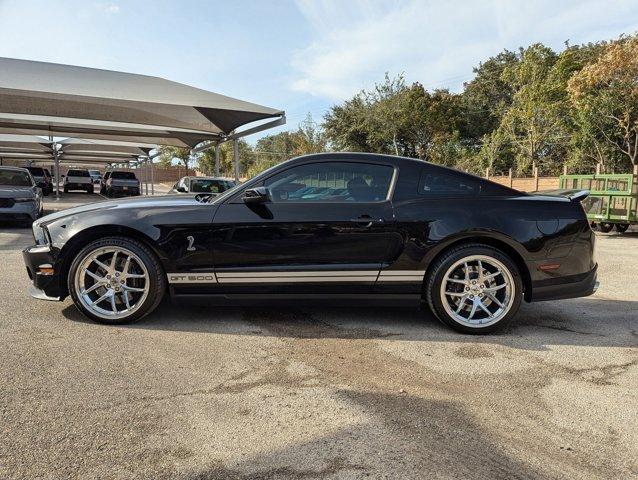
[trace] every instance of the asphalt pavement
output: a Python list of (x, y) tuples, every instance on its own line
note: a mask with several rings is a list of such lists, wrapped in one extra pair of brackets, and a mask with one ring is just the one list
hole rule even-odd
[[(140, 323), (116, 328), (95, 324), (80, 315), (69, 299), (61, 303), (32, 300), (26, 293), (29, 282), (19, 251), (32, 242), (29, 230), (2, 224), (0, 236), (0, 478), (199, 479), (395, 479), (637, 478), (638, 468), (638, 232), (598, 235), (599, 292), (588, 298), (523, 305), (516, 322), (504, 333), (482, 337), (466, 336), (448, 330), (425, 311), (395, 308), (220, 308), (174, 307), (167, 302)], [(55, 203), (49, 196), (46, 208), (61, 208), (100, 197), (74, 193)]]

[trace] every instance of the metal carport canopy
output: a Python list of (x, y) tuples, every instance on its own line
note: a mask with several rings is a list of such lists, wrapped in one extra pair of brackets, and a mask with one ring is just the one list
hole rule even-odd
[(285, 112), (156, 77), (97, 69), (0, 57), (0, 129), (18, 129), (21, 133), (28, 134), (82, 138), (96, 138), (177, 146), (193, 148), (203, 141), (220, 142), (244, 125), (269, 118), (278, 118), (268, 126), (285, 123)]

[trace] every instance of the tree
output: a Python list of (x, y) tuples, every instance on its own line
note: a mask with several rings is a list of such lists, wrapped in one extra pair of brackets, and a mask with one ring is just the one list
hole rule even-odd
[[(234, 171), (234, 161), (233, 142), (230, 141), (220, 144), (220, 174), (225, 177), (233, 178), (235, 174)], [(243, 139), (238, 139), (239, 144), (240, 176), (246, 175), (254, 161), (254, 154), (252, 146)], [(213, 145), (212, 147), (203, 151), (199, 154), (199, 167), (205, 174), (212, 175), (215, 171), (215, 149)]]
[(504, 114), (499, 129), (506, 139), (513, 146), (516, 158), (516, 169), (518, 173), (531, 173), (530, 167), (533, 163), (545, 167), (545, 171), (555, 172), (559, 170), (569, 137), (565, 122), (567, 105), (564, 94), (565, 86), (553, 73), (558, 57), (550, 48), (540, 44), (536, 44), (520, 51), (520, 62), (504, 69), (502, 78), (510, 85), (514, 92), (511, 105)]
[(163, 166), (168, 166), (172, 165), (174, 160), (176, 160), (181, 163), (186, 169), (190, 168), (191, 157), (190, 150), (191, 149), (179, 147), (163, 146), (159, 146), (159, 164)]
[(513, 102), (514, 90), (511, 84), (503, 79), (503, 72), (516, 66), (520, 60), (516, 53), (508, 50), (504, 51), (482, 63), (472, 71), (476, 74), (474, 79), (464, 85), (464, 91), (462, 95), (463, 112), (465, 121), (464, 128), (465, 136), (476, 141), (480, 140), (483, 136), (491, 133), (498, 127), (504, 114)]
[(418, 82), (408, 86), (401, 75), (391, 79), (387, 74), (383, 84), (377, 84), (372, 91), (362, 91), (341, 105), (334, 106), (326, 116), (323, 124), (327, 137), (333, 146), (338, 149), (410, 156), (428, 159), (433, 148), (437, 141), (449, 141), (460, 128), (462, 115), (459, 96), (444, 90), (429, 92)]
[(615, 151), (623, 155), (626, 163), (635, 167), (638, 163), (638, 36), (622, 38), (606, 46), (603, 52), (597, 59), (572, 76), (568, 83), (568, 90), (571, 100), (579, 115), (585, 138), (590, 144), (601, 145), (597, 141), (602, 140)]

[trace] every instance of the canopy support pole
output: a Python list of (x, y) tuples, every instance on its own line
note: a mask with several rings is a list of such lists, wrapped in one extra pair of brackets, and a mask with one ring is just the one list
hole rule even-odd
[(148, 161), (147, 159), (143, 161), (144, 169), (145, 189), (145, 195), (149, 196), (148, 195), (149, 191), (148, 185), (149, 181), (149, 174)]
[(148, 159), (150, 164), (150, 173), (151, 191), (151, 195), (155, 196), (154, 195), (154, 167), (152, 158), (149, 157)]
[(220, 176), (220, 145), (219, 143), (215, 145), (215, 176), (218, 177)]
[(240, 173), (239, 148), (239, 143), (237, 139), (236, 139), (234, 140), (233, 141), (233, 147), (234, 167), (234, 171), (235, 181), (239, 183)]
[(54, 158), (54, 171), (56, 186), (56, 200), (59, 200), (60, 196), (59, 188), (60, 180), (60, 167), (59, 156), (57, 146), (53, 141), (53, 137), (49, 135), (49, 139), (53, 150)]

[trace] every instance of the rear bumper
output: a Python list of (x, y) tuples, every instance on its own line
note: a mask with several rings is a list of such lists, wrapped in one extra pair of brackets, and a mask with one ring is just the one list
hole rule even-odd
[(19, 202), (8, 208), (0, 208), (0, 220), (35, 220), (38, 215), (38, 206), (37, 202)]
[(114, 186), (109, 187), (109, 189), (112, 193), (116, 194), (127, 195), (132, 195), (136, 196), (140, 195), (140, 191), (139, 187)]
[(535, 282), (532, 288), (531, 302), (540, 301), (555, 300), (582, 297), (588, 296), (592, 294), (597, 290), (599, 283), (597, 280), (597, 270), (598, 264), (591, 271), (581, 274), (551, 279)]
[[(57, 250), (47, 246), (32, 246), (23, 250), (23, 257), (29, 278), (33, 281), (33, 288), (29, 288), (29, 293), (36, 298), (51, 300), (61, 300), (67, 295), (66, 290), (62, 285), (61, 277), (58, 272), (61, 264), (57, 261)], [(40, 267), (46, 265), (54, 267), (55, 274), (50, 275), (45, 275), (39, 272)]]
[(70, 190), (84, 190), (88, 189), (93, 188), (93, 184), (92, 182), (84, 183), (74, 183), (70, 182), (66, 184), (65, 183), (64, 187)]

